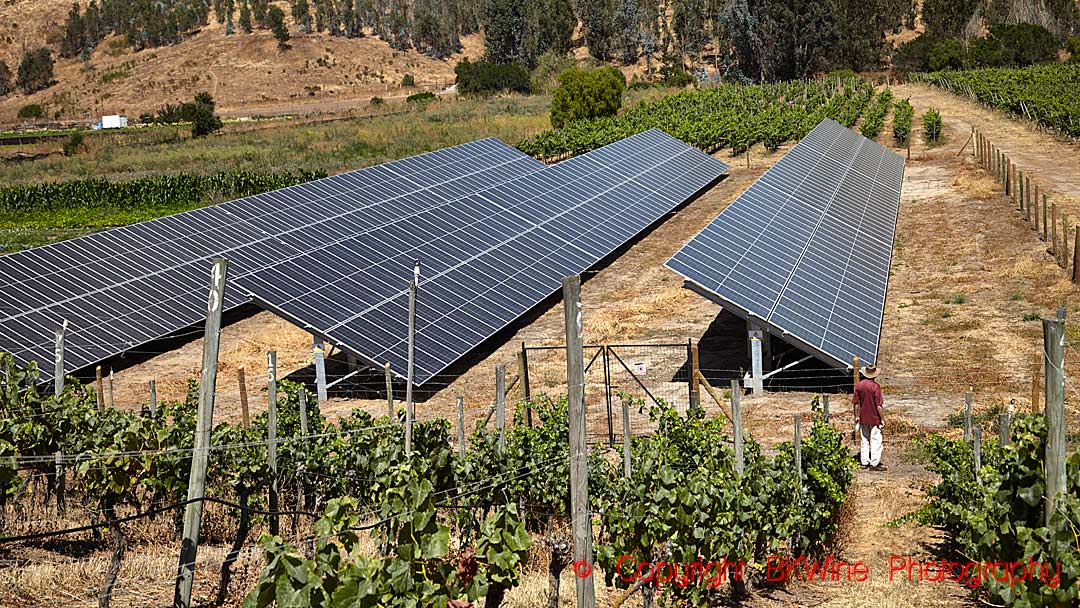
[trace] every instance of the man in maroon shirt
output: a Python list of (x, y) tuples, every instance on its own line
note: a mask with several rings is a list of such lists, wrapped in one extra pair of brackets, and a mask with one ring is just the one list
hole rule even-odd
[(856, 423), (861, 435), (861, 443), (860, 458), (862, 466), (875, 470), (885, 470), (885, 466), (881, 465), (883, 416), (882, 412), (883, 400), (881, 388), (875, 379), (878, 373), (876, 366), (868, 366), (862, 370), (862, 378), (855, 387), (853, 397), (854, 414)]

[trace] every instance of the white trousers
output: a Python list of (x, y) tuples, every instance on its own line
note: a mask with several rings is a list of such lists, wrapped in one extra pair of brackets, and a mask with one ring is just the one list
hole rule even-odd
[(861, 438), (860, 461), (863, 466), (877, 466), (880, 462), (883, 449), (883, 443), (881, 429), (879, 426), (873, 426), (859, 425)]

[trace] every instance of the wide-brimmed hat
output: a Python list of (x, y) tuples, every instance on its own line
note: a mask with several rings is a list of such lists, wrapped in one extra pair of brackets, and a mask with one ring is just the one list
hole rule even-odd
[(873, 379), (877, 377), (879, 372), (878, 368), (874, 365), (870, 365), (862, 368), (861, 373), (862, 377), (870, 379)]

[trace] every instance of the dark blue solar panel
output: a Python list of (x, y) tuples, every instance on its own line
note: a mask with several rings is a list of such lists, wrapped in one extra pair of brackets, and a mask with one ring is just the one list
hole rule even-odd
[[(395, 222), (453, 202), (463, 196), (544, 168), (543, 164), (494, 139), (485, 139), (287, 188), (0, 257), (0, 350), (11, 352), (22, 364), (32, 359), (43, 363), (43, 377), (50, 377), (54, 332), (65, 319), (70, 323), (66, 341), (67, 368), (73, 371), (184, 328), (204, 318), (209, 258), (220, 255), (230, 259), (230, 280), (363, 233), (374, 233)], [(238, 289), (226, 289), (226, 309), (250, 301)]]
[(904, 165), (902, 157), (827, 118), (713, 221), (671, 258), (666, 265), (748, 318), (756, 318), (782, 337), (793, 338), (835, 365), (848, 365), (854, 355), (867, 364), (876, 362)]
[(422, 276), (417, 307), (416, 384), (426, 382), (560, 288), (562, 277), (586, 270), (720, 177), (727, 169), (727, 165), (655, 129), (477, 193), (453, 204), (408, 218), (375, 234), (365, 234), (309, 253), (285, 265), (266, 269), (237, 281), (253, 293), (256, 302), (301, 325), (309, 325), (343, 349), (378, 365), (389, 360), (393, 369), (401, 373), (407, 365), (407, 291), (415, 258), (421, 262)]

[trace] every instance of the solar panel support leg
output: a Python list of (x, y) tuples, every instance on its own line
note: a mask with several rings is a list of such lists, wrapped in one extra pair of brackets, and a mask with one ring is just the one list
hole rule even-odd
[(395, 419), (393, 388), (391, 368), (390, 362), (388, 360), (384, 366), (387, 397), (387, 413), (389, 420), (393, 423)]
[(412, 450), (412, 430), (414, 417), (413, 404), (413, 390), (415, 359), (415, 332), (416, 300), (420, 271), (419, 260), (414, 263), (414, 275), (409, 287), (408, 318), (408, 342), (406, 396), (406, 413), (405, 450), (408, 455)]
[[(268, 364), (267, 371), (268, 410), (267, 425), (267, 459), (270, 472), (270, 482), (268, 498), (269, 511), (276, 512), (278, 508), (278, 479), (277, 456), (277, 422), (276, 351), (269, 351), (267, 355)], [(279, 520), (278, 515), (272, 513), (269, 517), (269, 526), (270, 534), (275, 536), (279, 534)]]
[(97, 411), (104, 411), (104, 403), (103, 384), (101, 366), (96, 366), (95, 373), (96, 400)]
[(57, 397), (62, 394), (64, 386), (64, 375), (65, 371), (64, 360), (65, 356), (64, 349), (64, 342), (67, 325), (65, 320), (60, 329), (56, 330), (55, 341), (54, 380), (54, 393)]
[(313, 351), (316, 376), (317, 399), (321, 406), (327, 400), (326, 370), (325, 365), (325, 343), (317, 336), (313, 335)]
[(505, 365), (499, 363), (496, 367), (496, 425), (498, 432), (498, 447), (500, 455), (505, 455), (506, 451), (505, 426), (505, 396), (506, 392), (505, 371)]

